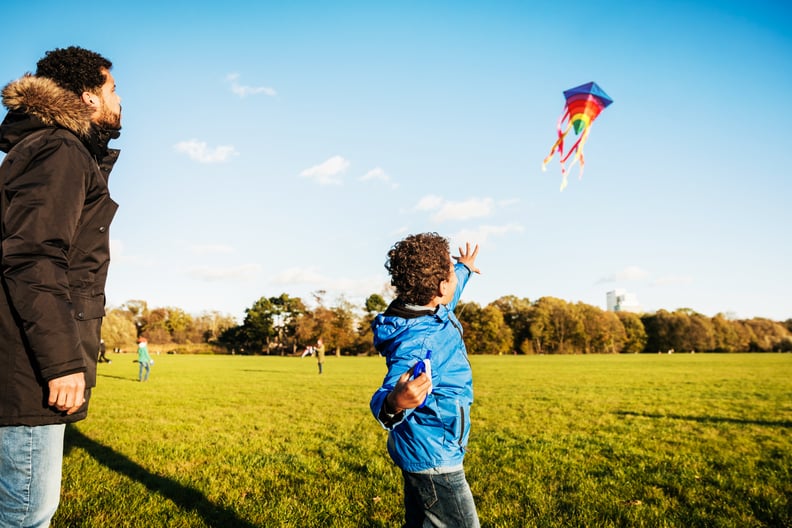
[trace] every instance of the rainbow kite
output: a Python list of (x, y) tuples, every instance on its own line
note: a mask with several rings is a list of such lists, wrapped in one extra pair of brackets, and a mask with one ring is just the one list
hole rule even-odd
[[(559, 137), (541, 166), (544, 172), (546, 165), (558, 150), (563, 178), (560, 190), (566, 188), (568, 171), (579, 159), (580, 163), (580, 172), (578, 176), (582, 178), (584, 164), (583, 147), (587, 139), (591, 125), (603, 109), (610, 105), (613, 101), (594, 81), (563, 91), (566, 101), (564, 111), (558, 121), (557, 129)], [(579, 138), (565, 155), (564, 151), (564, 139), (572, 128)], [(568, 168), (565, 164), (574, 153), (574, 157)], [(566, 127), (563, 126), (566, 119)]]

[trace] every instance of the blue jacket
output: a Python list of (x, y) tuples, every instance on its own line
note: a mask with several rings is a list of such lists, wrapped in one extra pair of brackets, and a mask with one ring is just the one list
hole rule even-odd
[[(385, 357), (388, 370), (381, 387), (373, 395), (370, 402), (371, 411), (384, 428), (389, 429), (388, 452), (398, 467), (409, 472), (416, 472), (432, 468), (462, 465), (470, 430), (469, 414), (473, 400), (472, 373), (462, 335), (462, 327), (453, 311), (472, 272), (465, 265), (457, 263), (455, 267), (458, 283), (453, 299), (448, 305), (439, 305), (435, 311), (427, 309), (417, 311), (394, 301), (385, 313), (378, 315), (372, 323), (375, 349)], [(432, 389), (423, 407), (404, 410), (391, 424), (381, 412), (385, 399), (403, 373), (425, 358), (427, 351), (431, 351)]]

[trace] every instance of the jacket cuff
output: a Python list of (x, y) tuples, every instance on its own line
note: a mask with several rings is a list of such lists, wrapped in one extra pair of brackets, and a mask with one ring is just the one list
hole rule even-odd
[(64, 371), (58, 373), (44, 378), (46, 382), (48, 382), (55, 379), (73, 374), (82, 372), (83, 373), (87, 372), (87, 370), (84, 366), (79, 368), (76, 368)]

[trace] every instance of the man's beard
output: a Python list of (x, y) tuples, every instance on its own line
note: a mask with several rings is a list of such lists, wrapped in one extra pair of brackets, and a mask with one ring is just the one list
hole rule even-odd
[(103, 99), (100, 114), (97, 119), (96, 124), (103, 128), (111, 130), (121, 130), (121, 107), (119, 107), (119, 111), (116, 113), (111, 111), (105, 104)]

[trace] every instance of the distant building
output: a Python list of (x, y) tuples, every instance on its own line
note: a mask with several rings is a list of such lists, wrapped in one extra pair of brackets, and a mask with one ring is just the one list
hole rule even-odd
[(642, 312), (641, 308), (635, 295), (622, 289), (618, 289), (607, 292), (607, 310), (615, 312), (621, 311), (638, 313)]

